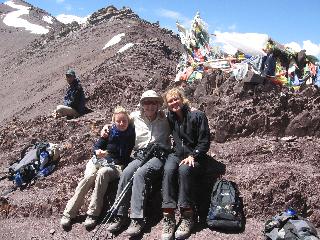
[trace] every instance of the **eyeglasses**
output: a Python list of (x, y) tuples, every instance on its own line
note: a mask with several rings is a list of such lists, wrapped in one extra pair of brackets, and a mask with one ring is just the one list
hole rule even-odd
[(148, 101), (143, 101), (142, 104), (145, 105), (157, 105), (157, 101), (146, 100)]

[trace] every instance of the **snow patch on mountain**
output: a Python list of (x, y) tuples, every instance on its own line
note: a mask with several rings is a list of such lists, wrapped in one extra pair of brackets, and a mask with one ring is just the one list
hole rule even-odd
[(133, 43), (129, 43), (127, 44), (118, 50), (118, 53), (124, 52), (125, 51), (135, 45)]
[(16, 4), (12, 1), (8, 1), (3, 4), (5, 4), (15, 9), (19, 9), (17, 11), (13, 11), (6, 14), (3, 20), (4, 23), (8, 26), (19, 28), (24, 28), (34, 34), (45, 34), (49, 32), (49, 29), (39, 25), (33, 24), (24, 19), (20, 18), (20, 16), (24, 15), (28, 15), (30, 7), (27, 7), (22, 5), (18, 5)]
[(53, 18), (50, 16), (43, 16), (43, 21), (48, 22), (46, 23), (52, 24), (53, 22)]
[(119, 34), (115, 36), (110, 40), (109, 41), (103, 48), (103, 50), (120, 42), (123, 36), (124, 38), (125, 34), (126, 33), (123, 33)]

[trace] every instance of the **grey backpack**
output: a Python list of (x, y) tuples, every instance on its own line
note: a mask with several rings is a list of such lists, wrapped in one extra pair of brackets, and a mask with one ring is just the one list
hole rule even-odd
[(30, 183), (38, 177), (43, 176), (50, 174), (53, 170), (56, 165), (56, 163), (60, 156), (60, 147), (56, 144), (45, 142), (39, 142), (30, 147), (29, 146), (24, 149), (21, 154), (21, 158), (9, 166), (9, 179), (13, 181), (17, 187), (22, 187), (22, 186)]
[(267, 240), (320, 240), (318, 236), (317, 231), (313, 224), (307, 220), (297, 215), (296, 213), (289, 210), (280, 214), (275, 216), (265, 224), (265, 235)]

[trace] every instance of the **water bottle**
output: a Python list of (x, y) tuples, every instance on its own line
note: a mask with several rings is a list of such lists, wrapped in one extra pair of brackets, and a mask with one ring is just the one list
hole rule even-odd
[(41, 177), (45, 177), (47, 176), (54, 170), (55, 166), (56, 165), (49, 165), (49, 166), (39, 171), (37, 175), (41, 178)]
[(40, 168), (39, 168), (41, 171), (48, 162), (49, 160), (49, 153), (46, 151), (42, 151), (40, 154)]
[(16, 172), (14, 180), (15, 184), (17, 187), (21, 187), (23, 183), (22, 176), (21, 178), (20, 172)]

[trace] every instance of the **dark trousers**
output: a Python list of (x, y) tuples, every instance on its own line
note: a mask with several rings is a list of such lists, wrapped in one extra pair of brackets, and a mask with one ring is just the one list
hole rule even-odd
[(153, 182), (158, 180), (161, 181), (161, 177), (163, 169), (163, 160), (154, 157), (139, 168), (141, 161), (136, 159), (131, 162), (124, 170), (120, 177), (117, 193), (117, 197), (118, 197), (130, 180), (134, 174), (134, 178), (132, 188), (129, 189), (122, 202), (120, 203), (117, 214), (121, 216), (123, 215), (127, 215), (130, 206), (130, 218), (144, 218), (145, 216), (144, 209), (145, 211), (145, 202), (148, 188)]
[(195, 186), (197, 179), (200, 174), (200, 164), (196, 161), (194, 167), (186, 164), (179, 166), (179, 164), (183, 159), (178, 158), (175, 154), (170, 154), (165, 164), (164, 169), (163, 184), (162, 182), (163, 199), (162, 208), (177, 208), (177, 206), (181, 208), (192, 208), (195, 204)]

